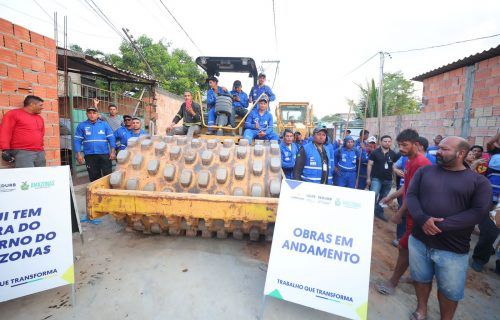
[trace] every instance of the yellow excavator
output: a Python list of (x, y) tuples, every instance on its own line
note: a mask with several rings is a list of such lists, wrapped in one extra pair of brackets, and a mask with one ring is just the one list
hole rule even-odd
[(314, 129), (313, 112), (313, 106), (307, 102), (279, 102), (279, 104), (276, 108), (276, 120), (278, 131), (282, 132), (286, 129), (291, 129), (294, 133), (299, 131), (304, 139), (308, 138), (312, 133)]
[[(211, 128), (220, 131), (218, 136), (204, 134), (208, 128), (206, 114), (202, 116), (202, 135), (194, 138), (183, 136), (145, 136), (129, 139), (127, 148), (118, 152), (116, 170), (111, 174), (89, 184), (87, 190), (87, 215), (91, 220), (109, 214), (126, 224), (128, 229), (148, 233), (193, 236), (226, 238), (229, 234), (238, 240), (248, 236), (253, 241), (263, 238), (271, 241), (282, 179), (280, 148), (276, 141), (267, 142), (255, 140), (255, 144), (242, 138), (238, 133), (253, 106), (249, 106), (247, 114), (238, 120), (235, 129), (227, 124), (228, 110), (226, 100), (217, 112), (221, 119)], [(201, 57), (195, 60), (210, 75), (218, 75), (222, 72), (244, 72), (257, 81), (257, 69), (252, 58)]]

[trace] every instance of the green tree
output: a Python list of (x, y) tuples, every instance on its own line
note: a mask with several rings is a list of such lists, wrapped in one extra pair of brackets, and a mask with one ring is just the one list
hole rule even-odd
[[(194, 92), (206, 89), (205, 81), (206, 75), (199, 70), (194, 60), (186, 51), (179, 49), (171, 49), (169, 43), (166, 44), (161, 41), (155, 42), (144, 34), (136, 40), (136, 45), (144, 57), (144, 60), (141, 57), (133, 47), (131, 43), (123, 41), (119, 48), (121, 54), (106, 54), (99, 50), (89, 49), (84, 50), (79, 45), (71, 45), (70, 48), (75, 51), (81, 52), (114, 65), (119, 68), (133, 72), (144, 76), (148, 75), (153, 77), (159, 82), (160, 86), (170, 92), (182, 95), (184, 91), (188, 90)], [(119, 83), (113, 83), (113, 90), (130, 90), (134, 85)], [(152, 75), (147, 65), (148, 64), (152, 70)]]
[[(415, 91), (413, 83), (405, 78), (401, 72), (397, 72), (395, 73), (384, 73), (384, 79), (383, 102), (382, 108), (383, 116), (398, 115), (418, 113), (420, 110), (420, 105), (415, 96)], [(365, 108), (368, 107), (366, 114), (367, 118), (378, 116), (378, 86), (375, 85), (375, 81), (372, 79), (366, 86), (358, 85), (360, 89), (360, 96), (358, 101), (356, 104), (356, 115), (358, 119), (363, 119), (365, 112)]]
[(331, 115), (326, 115), (321, 118), (320, 121), (324, 123), (331, 123), (335, 122), (340, 121), (342, 120), (340, 116), (337, 114), (329, 114)]

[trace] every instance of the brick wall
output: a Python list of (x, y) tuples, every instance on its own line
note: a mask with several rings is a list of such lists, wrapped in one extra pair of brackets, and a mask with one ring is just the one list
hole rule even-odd
[[(466, 67), (463, 67), (428, 78), (423, 80), (423, 112), (433, 112), (447, 110), (464, 110), (465, 77)], [(472, 100), (471, 108), (480, 108), (498, 106), (500, 105), (500, 55), (492, 58), (481, 61), (475, 64), (475, 70)]]
[[(32, 94), (44, 98), (44, 109), (41, 115), (45, 121), (46, 134), (44, 140), (47, 161), (47, 165), (60, 165), (59, 123), (57, 93), (57, 71), (56, 60), (57, 56), (56, 45), (54, 40), (0, 18), (0, 121), (5, 113), (12, 109), (22, 107), (22, 103), (26, 95)], [(7, 166), (0, 160), (0, 168)]]
[(157, 103), (156, 112), (157, 116), (156, 125), (156, 134), (160, 135), (164, 135), (167, 127), (172, 121), (175, 115), (184, 101), (183, 97), (170, 93), (160, 88), (156, 88), (156, 105)]
[[(438, 134), (445, 136), (453, 135), (461, 136), (464, 117), (465, 106), (464, 101), (466, 66), (428, 78), (423, 81), (423, 94), (424, 106), (422, 113), (409, 115), (384, 117), (382, 121), (381, 135), (387, 134), (395, 138), (400, 131), (407, 128), (413, 128), (432, 142), (432, 138)], [(500, 125), (500, 55), (475, 64), (474, 78), (469, 125), (469, 135), (464, 137), (468, 139), (470, 143), (485, 146), (489, 139), (499, 131)], [(371, 118), (366, 121), (366, 128), (373, 134), (377, 134), (377, 118)]]

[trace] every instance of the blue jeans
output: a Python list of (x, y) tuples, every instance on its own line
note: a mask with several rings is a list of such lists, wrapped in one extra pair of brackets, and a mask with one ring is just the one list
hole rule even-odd
[(410, 236), (408, 245), (409, 249), (409, 260), (411, 276), (413, 280), (420, 283), (431, 284), (434, 276), (436, 277), (438, 289), (447, 299), (454, 301), (459, 301), (463, 299), (464, 295), (464, 289), (466, 281), (466, 274), (468, 266), (468, 254), (461, 254), (443, 250), (436, 249), (428, 247), (419, 240), (412, 236)]
[[(396, 237), (398, 240), (403, 236), (406, 231), (406, 214), (404, 214), (402, 218), (402, 222), (396, 226)], [(397, 200), (398, 204), (399, 204), (398, 208), (401, 208), (403, 201), (402, 197), (398, 197)], [(404, 187), (402, 186), (396, 189), (399, 189)]]
[(392, 187), (392, 180), (383, 180), (376, 178), (372, 178), (370, 188), (370, 190), (375, 192), (375, 215), (380, 217), (384, 217), (384, 212), (383, 208), (379, 205), (379, 201), (383, 198), (387, 196), (390, 191)]
[[(209, 107), (208, 114), (208, 120), (207, 125), (211, 126), (214, 125), (215, 125), (216, 116), (215, 111), (215, 107)], [(214, 129), (209, 128), (208, 131), (213, 131)]]

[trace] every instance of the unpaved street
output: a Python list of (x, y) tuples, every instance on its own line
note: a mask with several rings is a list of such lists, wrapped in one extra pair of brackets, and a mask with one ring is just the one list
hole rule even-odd
[[(242, 319), (255, 319), (259, 309), (265, 280), (266, 263), (269, 255), (270, 244), (245, 241), (176, 237), (162, 235), (150, 236), (127, 232), (111, 218), (107, 217), (98, 225), (83, 223), (85, 242), (82, 247), (78, 234), (74, 236), (74, 250), (78, 260), (75, 264), (76, 269), (77, 301), (76, 306), (71, 307), (70, 286), (63, 287), (6, 302), (0, 304), (0, 318), (12, 320), (23, 319)], [(380, 296), (374, 289), (374, 284), (389, 275), (397, 250), (390, 245), (395, 229), (393, 225), (375, 220), (368, 319), (408, 319), (416, 304), (413, 287), (409, 284), (401, 284), (393, 297)], [(465, 299), (459, 306), (455, 319), (500, 319), (500, 282), (499, 277), (490, 272), (478, 274), (469, 269)], [(335, 316), (283, 301), (267, 298), (265, 319), (341, 319)], [(438, 319), (438, 306), (433, 291), (428, 319)], [(84, 209), (84, 188), (80, 185), (77, 189), (80, 207)]]

